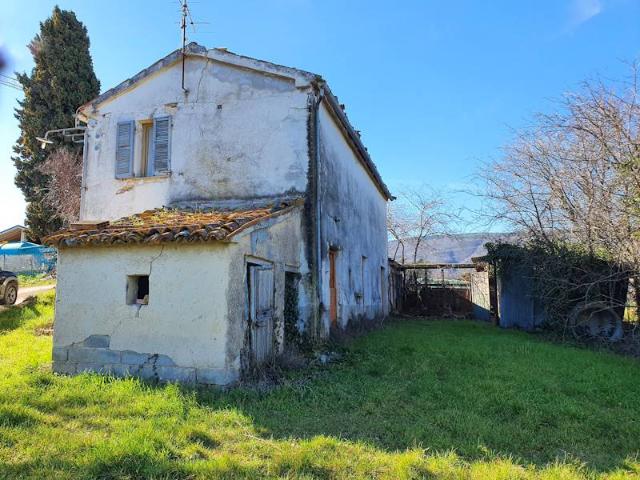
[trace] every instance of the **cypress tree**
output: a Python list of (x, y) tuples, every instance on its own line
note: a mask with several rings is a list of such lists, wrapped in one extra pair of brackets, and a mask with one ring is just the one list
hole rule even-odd
[(48, 204), (45, 198), (49, 182), (48, 176), (42, 171), (41, 166), (48, 156), (64, 142), (56, 137), (57, 145), (51, 145), (45, 150), (41, 149), (37, 136), (41, 137), (49, 130), (74, 126), (74, 115), (78, 107), (99, 95), (100, 84), (95, 75), (89, 49), (90, 43), (86, 28), (76, 17), (74, 12), (62, 10), (56, 5), (50, 17), (40, 24), (40, 31), (28, 46), (36, 64), (29, 76), (25, 73), (16, 75), (24, 90), (24, 98), (14, 112), (22, 132), (13, 149), (16, 155), (12, 158), (17, 170), (15, 183), (22, 191), (27, 202), (26, 222), (32, 238), (36, 240), (60, 228), (63, 224), (54, 207)]

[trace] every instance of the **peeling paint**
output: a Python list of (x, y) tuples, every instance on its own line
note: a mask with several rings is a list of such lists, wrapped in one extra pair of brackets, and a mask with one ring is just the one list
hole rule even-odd
[[(162, 73), (149, 78), (127, 93), (100, 105), (87, 129), (88, 151), (85, 166), (85, 187), (81, 208), (81, 220), (109, 220), (195, 197), (210, 200), (234, 199), (283, 195), (289, 192), (302, 192), (306, 190), (308, 154), (306, 141), (307, 95), (296, 87), (293, 81), (280, 77), (270, 77), (263, 74), (201, 57), (188, 57), (186, 64), (186, 85), (199, 91), (185, 100), (180, 85), (181, 68), (179, 64), (163, 68)], [(116, 127), (119, 121), (139, 121), (166, 114), (172, 115), (171, 144), (171, 174), (164, 177), (142, 177), (134, 181), (114, 178)], [(134, 170), (138, 172), (142, 146), (142, 128), (137, 125), (134, 142)]]
[[(337, 248), (338, 320), (340, 327), (345, 328), (350, 324), (365, 321), (375, 321), (387, 315), (386, 304), (382, 297), (387, 291), (386, 279), (387, 275), (386, 199), (370, 180), (369, 175), (356, 159), (353, 151), (323, 105), (319, 110), (320, 132), (319, 145), (320, 167), (319, 178), (322, 186), (320, 204), (322, 215), (320, 248), (322, 256), (320, 267), (324, 286), (329, 284), (329, 265), (328, 254), (330, 247)], [(322, 325), (325, 332), (329, 329), (328, 306), (330, 302), (328, 288), (324, 288), (321, 298), (322, 304), (326, 306), (323, 312)], [(350, 271), (360, 273), (350, 275)], [(363, 269), (363, 256), (366, 261)]]
[[(131, 246), (91, 247), (80, 249), (62, 249), (59, 257), (54, 336), (54, 346), (59, 347), (81, 342), (93, 335), (109, 335), (110, 349), (119, 351), (154, 352), (169, 356), (179, 366), (227, 370), (224, 353), (227, 324), (227, 310), (226, 293), (228, 285), (229, 265), (234, 244), (209, 243), (205, 244), (168, 244), (164, 246)], [(149, 275), (149, 305), (127, 305), (127, 275)]]

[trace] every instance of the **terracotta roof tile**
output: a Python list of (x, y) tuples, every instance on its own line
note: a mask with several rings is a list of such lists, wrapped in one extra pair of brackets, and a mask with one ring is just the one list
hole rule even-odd
[(56, 232), (43, 240), (45, 244), (58, 247), (75, 247), (88, 245), (137, 244), (156, 244), (168, 242), (198, 242), (227, 240), (242, 230), (262, 221), (287, 212), (296, 207), (300, 202), (283, 203), (275, 207), (254, 208), (249, 210), (210, 211), (200, 211), (173, 209), (157, 209), (144, 212), (96, 226), (84, 224), (76, 224), (67, 229)]

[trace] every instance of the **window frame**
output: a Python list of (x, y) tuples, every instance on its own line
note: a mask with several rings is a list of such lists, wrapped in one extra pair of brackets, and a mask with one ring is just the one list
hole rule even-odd
[(141, 137), (140, 168), (140, 177), (147, 177), (154, 176), (153, 167), (152, 150), (153, 152), (153, 130), (154, 120), (152, 118), (138, 121), (140, 125)]

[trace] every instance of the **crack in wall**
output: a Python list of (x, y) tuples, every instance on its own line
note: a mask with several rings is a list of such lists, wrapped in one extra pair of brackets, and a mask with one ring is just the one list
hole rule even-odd
[(165, 247), (164, 243), (161, 247), (161, 250), (159, 254), (151, 259), (149, 263), (149, 278), (151, 275), (152, 271), (153, 263), (163, 255)]
[(136, 370), (131, 372), (139, 375), (143, 373), (145, 367), (150, 367), (152, 374), (152, 379), (156, 382), (160, 382), (160, 377), (159, 373), (157, 369), (157, 364), (159, 357), (158, 353), (149, 355), (145, 361), (137, 366)]
[[(120, 328), (122, 324), (126, 319), (125, 317), (122, 317), (118, 323), (114, 326), (110, 334), (109, 334), (111, 338), (114, 334), (115, 334), (116, 330)], [(139, 308), (135, 316), (138, 317), (139, 315)]]
[(196, 90), (195, 101), (194, 103), (198, 103), (200, 99), (199, 100), (201, 84), (208, 66), (211, 60), (210, 58), (206, 58), (206, 61), (201, 71)]

